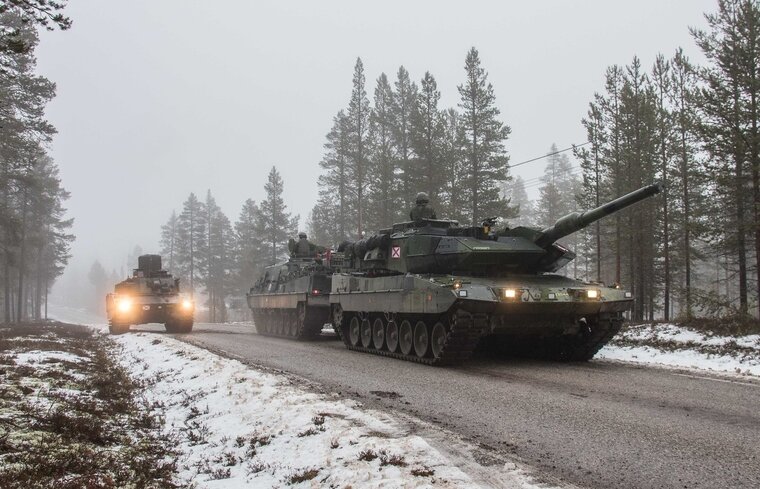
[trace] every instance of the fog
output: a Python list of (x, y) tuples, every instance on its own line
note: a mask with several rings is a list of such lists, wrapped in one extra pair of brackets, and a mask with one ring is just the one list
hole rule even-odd
[[(442, 96), (440, 108), (457, 106), (457, 87), (464, 79), (464, 57), (471, 46), (477, 47), (494, 88), (503, 121), (513, 129), (507, 145), (512, 164), (546, 153), (553, 142), (561, 148), (587, 141), (580, 122), (595, 91), (601, 90), (606, 67), (613, 64), (626, 65), (638, 54), (647, 70), (659, 52), (669, 57), (681, 45), (693, 61), (702, 61), (687, 28), (704, 25), (703, 13), (715, 10), (714, 0), (620, 2), (612, 6), (610, 1), (478, 2), (261, 2), (111, 1), (81, 0), (71, 2), (66, 12), (75, 23), (70, 31), (44, 33), (38, 50), (39, 72), (57, 83), (58, 95), (48, 108), (48, 118), (59, 130), (50, 151), (60, 167), (64, 186), (71, 192), (69, 215), (75, 218), (73, 257), (63, 284), (84, 276), (96, 258), (109, 270), (128, 270), (127, 255), (135, 245), (157, 253), (160, 227), (193, 191), (202, 198), (209, 189), (233, 222), (246, 198), (261, 200), (267, 171), (275, 164), (284, 178), (286, 204), (304, 222), (317, 197), (318, 162), (334, 114), (348, 104), (355, 58), (363, 59), (370, 100), (377, 76), (384, 71), (393, 81), (399, 65), (405, 66), (417, 82), (427, 69), (436, 77)], [(542, 174), (541, 160), (512, 170), (527, 179)]]

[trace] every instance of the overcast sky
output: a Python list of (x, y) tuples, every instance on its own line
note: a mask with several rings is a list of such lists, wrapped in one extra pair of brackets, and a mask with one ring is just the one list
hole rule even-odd
[[(647, 70), (660, 52), (670, 57), (680, 45), (694, 61), (702, 59), (690, 36), (688, 26), (704, 26), (703, 13), (715, 10), (715, 0), (566, 1), (506, 1), (259, 2), (247, 1), (71, 0), (67, 13), (74, 21), (71, 31), (42, 33), (38, 70), (57, 84), (57, 98), (49, 105), (48, 118), (59, 130), (51, 149), (71, 198), (67, 205), (75, 223), (74, 266), (84, 269), (97, 258), (110, 270), (137, 266), (125, 263), (127, 253), (136, 245), (157, 253), (160, 227), (192, 191), (203, 198), (209, 188), (233, 223), (245, 199), (262, 200), (266, 175), (275, 164), (284, 178), (286, 204), (304, 220), (317, 199), (317, 181), (325, 136), (337, 111), (347, 106), (356, 57), (363, 59), (370, 100), (378, 76), (384, 71), (392, 81), (400, 64), (418, 81), (428, 69), (436, 78), (442, 95), (441, 108), (456, 106), (466, 52), (475, 45), (493, 85), (503, 121), (513, 129), (506, 146), (513, 164), (546, 153), (553, 142), (561, 148), (586, 141), (580, 122), (595, 91), (602, 89), (605, 69), (612, 64), (627, 64), (638, 54)], [(516, 168), (513, 173), (529, 180), (543, 172), (543, 160)]]

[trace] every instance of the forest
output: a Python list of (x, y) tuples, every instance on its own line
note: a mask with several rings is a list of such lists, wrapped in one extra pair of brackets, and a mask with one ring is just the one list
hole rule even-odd
[[(586, 280), (621, 284), (634, 292), (633, 320), (688, 319), (695, 317), (757, 318), (760, 232), (760, 136), (758, 102), (760, 87), (760, 7), (756, 1), (728, 0), (719, 2), (717, 12), (705, 14), (707, 28), (690, 30), (707, 63), (696, 66), (680, 47), (670, 56), (659, 54), (653, 66), (645, 67), (635, 55), (627, 65), (610, 66), (600, 72), (600, 87), (579, 119), (589, 138), (567, 149), (549, 148), (544, 176), (529, 182), (513, 176), (507, 150), (510, 128), (501, 118), (494, 90), (475, 47), (467, 53), (457, 107), (439, 107), (441, 95), (435, 77), (427, 71), (417, 84), (403, 65), (392, 82), (384, 72), (376, 79), (371, 101), (362, 59), (356, 59), (348, 105), (335, 114), (320, 163), (319, 198), (306, 221), (310, 239), (327, 246), (366, 235), (393, 222), (404, 221), (417, 191), (427, 192), (439, 216), (467, 224), (498, 215), (502, 226), (514, 223), (548, 226), (567, 212), (591, 208), (656, 180), (667, 187), (664, 195), (602, 221), (564, 241), (579, 254), (562, 272)], [(297, 232), (298, 216), (291, 215), (282, 199), (283, 182), (274, 166), (265, 185), (266, 198), (258, 203), (246, 200), (234, 225), (222, 214), (209, 191), (204, 202), (191, 193), (179, 214), (173, 213), (162, 230), (162, 254), (191, 290), (206, 290), (212, 319), (224, 320), (225, 300), (248, 289), (262, 268), (285, 257), (287, 240)], [(538, 198), (531, 202), (525, 189), (538, 186)]]
[(70, 245), (74, 237), (69, 233), (73, 221), (66, 217), (65, 202), (69, 195), (61, 183), (58, 166), (49, 154), (48, 145), (57, 130), (45, 119), (44, 108), (55, 96), (55, 83), (35, 73), (36, 62), (35, 49), (39, 42), (37, 27), (66, 30), (72, 22), (60, 12), (64, 5), (57, 2), (12, 2), (0, 3), (0, 287), (1, 291), (0, 316), (5, 323), (45, 317), (48, 293), (56, 278), (62, 274), (69, 258)]

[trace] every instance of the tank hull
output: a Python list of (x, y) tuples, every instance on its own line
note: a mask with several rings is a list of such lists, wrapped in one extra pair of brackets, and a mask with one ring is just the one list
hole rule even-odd
[(630, 309), (632, 302), (630, 294), (619, 289), (581, 282), (556, 275), (517, 275), (501, 278), (472, 277), (449, 275), (403, 275), (372, 277), (353, 274), (334, 274), (330, 296), (334, 327), (346, 346), (351, 349), (430, 364), (453, 364), (466, 360), (480, 343), (511, 354), (539, 356), (563, 360), (588, 360), (618, 331), (622, 322), (622, 313)]
[(258, 334), (300, 340), (313, 339), (320, 335), (324, 324), (329, 323), (330, 306), (329, 299), (330, 275), (322, 272), (308, 272), (301, 276), (288, 278), (266, 286), (254, 287), (247, 296), (247, 302), (252, 312), (254, 325)]

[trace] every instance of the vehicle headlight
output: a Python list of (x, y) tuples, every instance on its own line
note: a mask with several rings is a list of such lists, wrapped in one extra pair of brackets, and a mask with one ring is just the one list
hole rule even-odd
[(118, 301), (117, 306), (119, 312), (125, 313), (129, 311), (131, 309), (132, 305), (132, 300), (128, 298), (123, 298)]
[(508, 299), (512, 299), (516, 298), (517, 293), (516, 289), (512, 289), (510, 288), (504, 290), (504, 297)]
[(586, 291), (587, 293), (587, 298), (592, 299), (598, 299), (599, 297), (599, 291), (595, 289), (590, 289)]
[(186, 310), (187, 311), (191, 310), (193, 308), (193, 304), (191, 300), (186, 299), (182, 301), (181, 305), (182, 309)]

